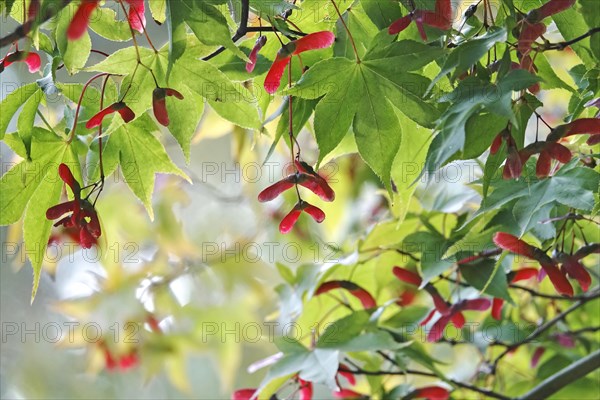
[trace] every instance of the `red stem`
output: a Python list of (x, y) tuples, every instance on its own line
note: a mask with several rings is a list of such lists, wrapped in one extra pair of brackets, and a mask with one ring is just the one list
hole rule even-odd
[(107, 73), (101, 73), (94, 76), (87, 81), (84, 86), (78, 101), (74, 119), (72, 128), (67, 143), (70, 144), (73, 140), (77, 124), (82, 101), (86, 91), (89, 85), (95, 80), (103, 76), (111, 75)]

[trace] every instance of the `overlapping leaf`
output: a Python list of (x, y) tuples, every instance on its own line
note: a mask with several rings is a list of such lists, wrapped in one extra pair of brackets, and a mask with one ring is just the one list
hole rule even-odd
[[(389, 189), (392, 163), (401, 141), (401, 127), (395, 114), (394, 106), (418, 123), (430, 125), (437, 114), (437, 109), (422, 99), (425, 89), (429, 82), (425, 77), (403, 71), (413, 71), (427, 64), (440, 55), (442, 51), (411, 41), (401, 41), (385, 47), (372, 49), (360, 63), (344, 58), (333, 58), (319, 62), (309, 69), (295, 86), (289, 91), (292, 95), (310, 99), (321, 98), (315, 110), (315, 132), (322, 159), (340, 143), (348, 130), (352, 125), (359, 153)], [(402, 65), (402, 71), (399, 70), (398, 65)]]

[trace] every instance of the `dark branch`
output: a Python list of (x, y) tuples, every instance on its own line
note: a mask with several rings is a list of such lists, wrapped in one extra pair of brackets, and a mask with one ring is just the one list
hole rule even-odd
[[(248, 31), (249, 7), (249, 0), (242, 0), (242, 6), (240, 20), (240, 24), (235, 34), (231, 38), (233, 42), (235, 42), (245, 36)], [(220, 47), (212, 53), (203, 58), (202, 60), (206, 61), (213, 58), (224, 51), (226, 47)]]
[(45, 8), (45, 14), (35, 19), (29, 20), (18, 27), (10, 34), (0, 39), (0, 48), (7, 46), (27, 36), (34, 27), (42, 24), (58, 14), (58, 12), (67, 6), (73, 0), (62, 0), (62, 2), (57, 5), (51, 5)]
[(600, 326), (594, 326), (592, 327), (587, 327), (579, 329), (568, 331), (569, 334), (574, 335), (580, 335), (584, 333), (592, 333), (600, 331)]
[[(408, 369), (401, 371), (370, 371), (357, 367), (354, 369), (350, 369), (341, 367), (339, 370), (343, 372), (347, 372), (356, 375), (379, 376), (389, 376), (416, 375), (430, 377), (439, 377), (435, 374), (423, 371)], [(446, 381), (455, 386), (460, 388), (470, 390), (487, 396), (491, 398), (502, 400), (510, 400), (510, 397), (508, 397), (490, 390), (481, 388), (475, 386), (451, 379), (445, 379)]]
[(557, 295), (542, 293), (530, 288), (515, 284), (509, 284), (510, 288), (518, 289), (529, 293), (535, 297), (557, 300), (576, 301), (586, 297), (584, 296), (578, 296), (568, 297)]
[[(246, 32), (246, 33), (255, 32), (269, 33), (273, 32), (273, 27), (269, 26), (258, 27), (254, 26), (256, 27), (247, 27)], [(288, 29), (285, 31), (293, 34), (297, 36), (305, 36), (308, 34), (306, 33), (290, 29)]]
[(552, 50), (563, 50), (567, 47), (580, 41), (596, 33), (600, 32), (600, 27), (596, 27), (591, 29), (584, 34), (578, 37), (568, 41), (556, 43), (547, 43), (539, 47), (541, 51)]
[(600, 350), (598, 350), (593, 353), (577, 361), (560, 371), (549, 377), (533, 389), (517, 399), (518, 400), (528, 400), (549, 398), (550, 396), (569, 384), (574, 382), (600, 367)]
[[(247, 33), (254, 32), (262, 32), (266, 33), (273, 32), (277, 28), (268, 26), (258, 27), (248, 27), (249, 9), (249, 0), (242, 0), (242, 9), (241, 13), (240, 24), (236, 32), (231, 39), (234, 43), (235, 42), (244, 37)], [(226, 48), (223, 46), (221, 46), (212, 53), (204, 57), (202, 60), (206, 61), (211, 59), (223, 52)], [(288, 32), (298, 36), (304, 36), (307, 34), (302, 32), (293, 30), (288, 30), (285, 32)]]
[(525, 344), (532, 342), (557, 323), (566, 318), (569, 314), (578, 309), (589, 301), (600, 297), (600, 291), (596, 290), (581, 298), (567, 309), (533, 331), (529, 336), (522, 340), (507, 347), (496, 359), (493, 364), (493, 371), (495, 371), (500, 360), (503, 358), (513, 350)]

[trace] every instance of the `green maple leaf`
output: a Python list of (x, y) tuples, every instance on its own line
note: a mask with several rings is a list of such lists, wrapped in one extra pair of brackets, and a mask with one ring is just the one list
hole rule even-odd
[(125, 181), (132, 191), (143, 203), (151, 219), (153, 219), (154, 215), (151, 200), (156, 173), (166, 173), (178, 175), (190, 181), (186, 174), (177, 167), (170, 159), (160, 141), (151, 132), (157, 132), (158, 128), (152, 119), (147, 114), (128, 124), (124, 124), (112, 133), (104, 150), (109, 158), (114, 158), (117, 153)]
[[(33, 284), (31, 301), (33, 301), (38, 288), (42, 265), (53, 222), (46, 218), (46, 210), (53, 205), (58, 204), (64, 183), (58, 176), (58, 165), (63, 162), (70, 166), (76, 178), (81, 182), (79, 163), (77, 156), (71, 145), (51, 132), (38, 129), (32, 138), (31, 151), (32, 162), (22, 161), (23, 166), (17, 168), (17, 172), (29, 170), (34, 176), (30, 179), (25, 178), (21, 185), (17, 184), (9, 188), (15, 201), (12, 215), (14, 220), (25, 202), (26, 204), (23, 230), (24, 238), (24, 251), (30, 260), (33, 268)], [(14, 183), (14, 174), (6, 178)]]
[[(102, 72), (125, 76), (121, 88), (121, 97), (130, 85), (131, 86), (124, 100), (138, 117), (152, 107), (152, 92), (156, 86), (151, 73), (145, 68), (138, 65), (136, 47), (128, 47), (123, 49), (118, 50), (102, 61), (85, 69), (89, 71)], [(164, 80), (167, 57), (165, 50), (157, 53), (150, 49), (143, 47), (139, 47), (139, 53), (141, 62), (146, 66), (152, 69), (159, 82), (160, 85), (164, 86)], [(123, 121), (115, 117), (114, 122), (106, 133), (109, 134), (111, 130), (118, 128)]]
[(390, 172), (396, 154), (400, 146), (402, 130), (394, 110), (395, 107), (410, 118), (422, 125), (431, 126), (438, 115), (437, 109), (422, 99), (429, 80), (419, 75), (408, 72), (419, 69), (442, 54), (440, 50), (412, 41), (402, 41), (393, 43), (382, 48), (372, 48), (360, 63), (344, 58), (333, 58), (319, 62), (309, 69), (294, 87), (287, 92), (293, 95), (310, 99), (321, 98), (315, 109), (315, 134), (320, 151), (320, 161), (338, 145), (352, 125), (359, 154), (391, 191)]

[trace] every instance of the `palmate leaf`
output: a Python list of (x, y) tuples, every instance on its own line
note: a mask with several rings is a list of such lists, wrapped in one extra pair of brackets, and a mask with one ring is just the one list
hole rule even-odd
[(315, 110), (315, 134), (320, 151), (320, 161), (339, 144), (352, 125), (359, 154), (391, 191), (390, 178), (392, 164), (401, 142), (401, 127), (394, 111), (394, 106), (410, 118), (422, 124), (430, 124), (437, 116), (437, 110), (421, 98), (429, 80), (416, 74), (398, 71), (397, 65), (402, 65), (402, 71), (415, 70), (427, 64), (440, 55), (442, 52), (413, 41), (402, 41), (369, 51), (360, 64), (346, 58), (332, 58), (317, 63), (307, 71), (294, 87), (287, 91), (292, 95), (309, 99), (321, 98)]
[(255, 96), (245, 89), (242, 84), (231, 82), (224, 73), (210, 63), (196, 59), (192, 53), (186, 52), (174, 66), (170, 80), (170, 85), (176, 85), (176, 81), (184, 83), (192, 90), (209, 101), (209, 103), (219, 115), (235, 124), (245, 128), (260, 129), (260, 124)]
[[(132, 76), (137, 64), (136, 51), (135, 47), (129, 47), (118, 50), (102, 61), (85, 69), (89, 71), (102, 72), (126, 76), (121, 86), (121, 96), (130, 84), (131, 88), (124, 100), (138, 117), (152, 107), (152, 92), (156, 86), (150, 72), (145, 68), (139, 66), (132, 79)], [(156, 53), (149, 48), (139, 47), (140, 60), (143, 64), (152, 69), (158, 80), (160, 85), (164, 85), (164, 81), (166, 62), (166, 53), (163, 51)], [(109, 129), (115, 129), (119, 126), (114, 124)]]
[[(17, 222), (21, 217), (29, 200), (40, 183), (43, 177), (41, 172), (50, 160), (46, 159), (32, 161), (24, 160), (16, 164), (1, 177), (0, 182), (0, 225), (8, 225)], [(46, 131), (49, 135), (51, 132)]]
[(79, 161), (71, 145), (49, 131), (37, 130), (32, 138), (31, 157), (37, 168), (32, 173), (38, 175), (25, 182), (24, 186), (20, 186), (9, 188), (17, 191), (18, 195), (16, 201), (22, 204), (29, 194), (30, 196), (25, 213), (23, 230), (24, 240), (24, 250), (31, 262), (33, 270), (33, 284), (31, 301), (33, 301), (38, 287), (42, 264), (53, 222), (46, 218), (46, 209), (58, 203), (64, 182), (58, 177), (58, 166), (61, 162), (71, 166), (75, 173), (76, 179), (80, 180), (79, 167)]
[[(240, 84), (234, 84), (219, 69), (208, 62), (197, 59), (195, 51), (190, 51), (192, 45), (188, 41), (186, 53), (173, 65), (168, 85), (185, 94), (183, 100), (167, 99), (167, 107), (173, 115), (173, 126), (169, 128), (188, 158), (190, 141), (203, 111), (202, 97), (208, 101), (218, 114), (230, 121), (245, 128), (259, 129), (260, 124), (254, 96)], [(156, 86), (153, 78), (149, 71), (140, 66), (132, 80), (131, 76), (137, 63), (135, 48), (130, 47), (118, 51), (98, 64), (88, 68), (89, 70), (119, 74), (131, 74), (124, 80), (121, 91), (125, 90), (131, 84), (132, 88), (124, 100), (132, 108), (137, 118), (152, 107), (152, 93)], [(168, 46), (164, 46), (157, 54), (146, 48), (140, 48), (140, 58), (145, 65), (153, 69), (160, 86), (166, 86), (166, 75)], [(108, 129), (107, 134), (119, 127), (122, 121), (116, 117)], [(194, 96), (185, 96), (190, 91), (194, 92)]]
[(153, 133), (158, 131), (158, 127), (148, 115), (144, 114), (143, 116), (127, 124), (121, 126), (112, 133), (104, 151), (108, 153), (118, 153), (122, 171), (125, 181), (133, 192), (143, 203), (151, 219), (153, 219), (154, 215), (151, 200), (156, 173), (166, 173), (178, 175), (190, 181), (186, 174), (177, 167), (170, 159), (163, 146)]

